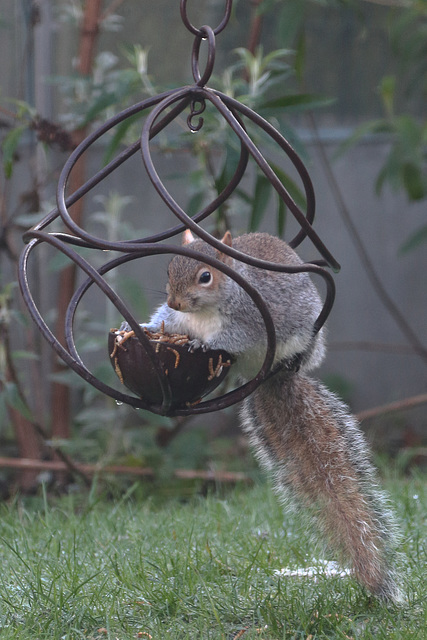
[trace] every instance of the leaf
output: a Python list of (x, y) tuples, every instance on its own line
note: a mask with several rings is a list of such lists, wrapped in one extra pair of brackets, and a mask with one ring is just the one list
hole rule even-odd
[(104, 155), (103, 162), (104, 166), (108, 164), (125, 137), (127, 132), (131, 126), (140, 119), (143, 118), (141, 112), (127, 118), (116, 127), (113, 137), (108, 145)]
[(3, 436), (4, 435), (3, 428), (7, 428), (9, 425), (9, 418), (4, 391), (0, 391), (0, 432)]
[(281, 110), (293, 111), (296, 110), (300, 111), (304, 110), (317, 108), (331, 105), (334, 101), (334, 99), (324, 97), (314, 94), (293, 94), (291, 95), (285, 95), (279, 98), (274, 99), (267, 102), (262, 105), (262, 108), (276, 111)]
[(12, 355), (13, 359), (22, 359), (39, 360), (40, 356), (35, 353), (30, 351), (20, 350), (13, 350)]
[(377, 176), (375, 184), (375, 191), (378, 196), (381, 192), (384, 184), (387, 180), (392, 188), (397, 189), (401, 186), (400, 163), (400, 159), (396, 157), (396, 154), (392, 151), (387, 158)]
[(422, 128), (412, 116), (402, 115), (394, 120), (395, 124), (396, 132), (399, 138), (399, 142), (409, 158), (411, 158), (417, 153), (423, 134)]
[(270, 196), (272, 187), (270, 182), (265, 175), (259, 174), (256, 180), (249, 226), (249, 231), (256, 231), (259, 227), (263, 218)]
[(215, 180), (215, 187), (218, 194), (221, 193), (230, 181), (235, 172), (236, 168), (237, 168), (240, 156), (240, 149), (239, 151), (234, 147), (230, 144), (226, 143), (225, 148), (225, 158), (223, 163), (221, 172)]
[(288, 56), (293, 53), (293, 50), (285, 48), (274, 50), (264, 56), (261, 61), (262, 63), (262, 69), (272, 69), (276, 68), (278, 70), (283, 71), (284, 63), (282, 59)]
[(97, 98), (86, 112), (81, 126), (85, 126), (90, 123), (103, 111), (110, 106), (117, 104), (117, 94), (110, 92), (108, 93), (103, 93)]
[(306, 200), (305, 195), (294, 181), (288, 174), (279, 167), (277, 165), (271, 164), (271, 167), (276, 174), (291, 197), (295, 202), (301, 209), (305, 210), (306, 206)]
[(408, 162), (402, 166), (402, 178), (404, 187), (411, 201), (415, 201), (423, 199), (426, 195), (426, 188), (427, 186), (420, 167), (414, 163)]
[(277, 233), (279, 237), (283, 237), (285, 229), (287, 214), (287, 208), (285, 203), (278, 193), (278, 198), (277, 221)]
[(427, 242), (427, 225), (412, 233), (409, 237), (401, 247), (400, 246), (399, 252), (402, 256), (406, 254), (417, 248), (423, 244)]
[(271, 10), (275, 4), (277, 4), (278, 0), (262, 0), (258, 6), (256, 8), (256, 15), (263, 15)]
[(186, 210), (188, 216), (192, 217), (198, 213), (201, 209), (206, 197), (206, 190), (202, 190), (193, 194), (189, 201)]
[(297, 40), (295, 51), (295, 55), (294, 66), (296, 75), (300, 83), (302, 82), (303, 78), (305, 65), (306, 55), (306, 37), (304, 31), (301, 31), (300, 35)]
[(302, 28), (305, 16), (306, 4), (306, 0), (288, 0), (282, 3), (282, 9), (278, 21), (278, 30), (277, 28), (278, 41), (285, 46), (291, 46), (298, 33)]
[[(125, 300), (129, 302), (136, 317), (141, 318), (141, 321), (148, 317), (149, 311), (149, 304), (144, 291), (139, 281), (127, 275), (126, 278), (121, 277), (118, 282), (118, 289)], [(161, 290), (159, 293), (163, 293)]]
[(16, 118), (21, 119), (27, 116), (31, 121), (36, 117), (37, 113), (36, 109), (27, 102), (22, 100), (11, 98), (6, 98), (7, 102), (17, 107), (16, 114)]
[(15, 152), (22, 136), (27, 129), (27, 125), (20, 125), (9, 132), (5, 137), (2, 144), (3, 160), (4, 169), (6, 178), (10, 179), (12, 175), (13, 171), (13, 167)]
[(364, 124), (356, 128), (352, 134), (343, 142), (338, 147), (337, 151), (334, 153), (333, 158), (335, 159), (347, 152), (349, 148), (353, 147), (363, 138), (368, 135), (384, 133), (392, 133), (395, 129), (391, 122), (383, 119), (379, 119)]
[(384, 76), (381, 81), (379, 88), (381, 97), (384, 107), (385, 111), (390, 118), (393, 114), (394, 108), (394, 102), (396, 90), (396, 78), (393, 76)]
[(8, 406), (14, 409), (27, 419), (32, 422), (33, 418), (31, 411), (25, 401), (21, 398), (16, 383), (10, 382), (5, 382), (3, 387), (4, 399)]

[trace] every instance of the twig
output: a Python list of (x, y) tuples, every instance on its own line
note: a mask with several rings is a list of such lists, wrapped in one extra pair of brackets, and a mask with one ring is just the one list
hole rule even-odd
[(253, 10), (253, 14), (251, 22), (249, 35), (247, 47), (248, 51), (254, 54), (256, 49), (260, 42), (262, 28), (263, 18), (262, 14), (258, 13), (258, 9), (262, 1), (263, 0), (252, 0)]
[(43, 438), (43, 444), (54, 452), (58, 458), (62, 461), (65, 469), (69, 472), (80, 477), (83, 481), (85, 485), (89, 487), (91, 483), (88, 477), (82, 468), (77, 464), (66, 454), (58, 447), (52, 444), (49, 441), (47, 434), (41, 425), (35, 422), (31, 422), (31, 425), (36, 432)]
[(412, 4), (413, 3), (409, 0), (362, 0), (370, 4), (375, 4), (388, 7), (392, 7), (409, 8)]
[[(84, 13), (81, 25), (78, 58), (79, 58), (78, 71), (82, 76), (89, 76), (92, 70), (95, 53), (95, 49), (99, 28), (102, 0), (86, 0), (84, 7)], [(52, 436), (62, 439), (68, 439), (70, 435), (70, 395), (68, 386), (54, 381), (52, 385), (51, 402), (52, 413), (55, 418), (52, 428)], [(62, 270), (59, 276), (59, 287), (57, 301), (57, 314), (55, 332), (61, 344), (65, 345), (65, 338), (63, 334), (66, 311), (70, 300), (74, 291), (77, 271), (75, 265), (71, 264)], [(71, 173), (68, 187), (71, 193), (77, 190), (85, 181), (86, 165), (86, 156), (82, 155), (76, 163)], [(75, 224), (82, 225), (84, 201), (81, 197), (73, 206), (72, 215)], [(75, 130), (72, 134), (73, 141), (76, 146), (83, 141), (87, 133), (87, 126)], [(55, 358), (53, 368), (55, 373), (63, 371), (66, 367)]]
[[(178, 469), (173, 472), (173, 477), (177, 479), (188, 480), (200, 480), (230, 483), (234, 483), (241, 482), (250, 483), (251, 479), (246, 474), (239, 472), (197, 470)], [(155, 478), (155, 470), (150, 467), (131, 467), (123, 465), (109, 465), (104, 467), (94, 464), (81, 464), (75, 463), (75, 467), (81, 473), (87, 475), (92, 475), (100, 473), (109, 474), (107, 473), (116, 474), (135, 475), (140, 477)], [(42, 471), (67, 471), (67, 465), (63, 462), (57, 460), (47, 461), (25, 458), (16, 458), (0, 457), (0, 468), (7, 468), (28, 469)]]
[(193, 416), (189, 415), (190, 416), (182, 416), (176, 417), (173, 421), (173, 428), (159, 427), (155, 436), (156, 444), (160, 447), (164, 447), (168, 446), (172, 439), (176, 437), (188, 423)]
[[(86, 485), (90, 487), (90, 481), (86, 476), (64, 452), (56, 446), (49, 443), (49, 438), (46, 432), (42, 426), (33, 420), (30, 420), (21, 415), (20, 412), (12, 408), (12, 416), (15, 423), (19, 420), (19, 423), (15, 425), (18, 438), (21, 447), (25, 447), (22, 453), (37, 452), (37, 455), (41, 455), (41, 449), (34, 437), (35, 431), (43, 440), (43, 444), (52, 450), (62, 461), (66, 469), (70, 472), (75, 473), (81, 476)], [(16, 372), (10, 348), (10, 344), (8, 331), (8, 327), (4, 322), (0, 326), (1, 341), (5, 352), (6, 378), (14, 384), (18, 395), (22, 404), (27, 410), (29, 414), (31, 413), (29, 405), (20, 381)]]
[(403, 400), (394, 402), (362, 411), (356, 414), (357, 419), (361, 421), (382, 415), (384, 414), (407, 409), (423, 404), (427, 403), (427, 393), (407, 398)]

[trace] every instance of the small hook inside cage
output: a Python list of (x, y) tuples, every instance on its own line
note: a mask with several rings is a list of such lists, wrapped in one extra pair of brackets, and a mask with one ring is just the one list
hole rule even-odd
[(204, 122), (203, 118), (198, 118), (197, 124), (194, 124), (193, 121), (196, 117), (200, 115), (204, 112), (206, 108), (206, 104), (204, 100), (194, 99), (191, 103), (190, 107), (191, 111), (187, 119), (187, 123), (190, 130), (194, 133), (198, 131), (202, 128)]

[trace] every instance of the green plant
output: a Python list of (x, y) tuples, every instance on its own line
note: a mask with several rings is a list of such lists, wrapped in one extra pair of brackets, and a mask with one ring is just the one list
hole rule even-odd
[[(405, 192), (410, 202), (427, 200), (427, 120), (417, 106), (425, 97), (427, 89), (427, 68), (425, 62), (426, 53), (427, 7), (425, 2), (410, 1), (398, 8), (394, 7), (388, 9), (389, 21), (390, 47), (398, 63), (398, 74), (385, 76), (380, 80), (378, 89), (385, 117), (360, 125), (339, 150), (340, 154), (368, 135), (384, 135), (390, 142), (389, 150), (383, 165), (376, 179), (375, 188), (378, 194), (387, 183), (391, 188)], [(407, 238), (401, 248), (402, 254), (411, 251), (427, 241), (427, 225), (423, 225)]]

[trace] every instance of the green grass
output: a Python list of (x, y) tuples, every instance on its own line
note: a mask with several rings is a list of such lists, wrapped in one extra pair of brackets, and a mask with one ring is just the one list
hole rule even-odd
[(243, 640), (315, 639), (324, 638), (392, 639), (427, 638), (426, 530), (427, 526), (427, 477), (387, 482), (403, 525), (404, 567), (407, 603), (399, 608), (388, 608), (372, 599), (350, 578), (287, 578), (276, 575), (274, 571), (286, 567), (303, 567), (322, 555), (311, 543), (307, 532), (299, 526), (296, 516), (284, 516), (268, 484), (263, 483), (251, 489), (239, 488), (229, 492), (181, 500), (147, 495), (148, 487), (141, 486), (122, 499), (96, 498), (96, 493), (51, 499), (45, 497), (16, 500), (14, 504), (1, 507), (0, 638), (31, 640), (89, 639), (132, 640), (143, 638), (182, 640), (228, 640), (244, 629)]

